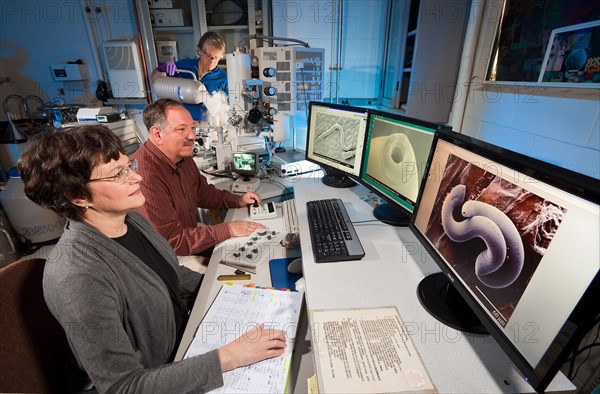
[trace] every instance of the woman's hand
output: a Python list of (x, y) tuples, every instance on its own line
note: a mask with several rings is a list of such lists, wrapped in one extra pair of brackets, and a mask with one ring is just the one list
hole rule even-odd
[(218, 350), (222, 372), (225, 372), (236, 368), (248, 365), (267, 359), (279, 356), (283, 354), (287, 345), (285, 338), (285, 331), (264, 328), (264, 323), (245, 333), (234, 341), (226, 345)]

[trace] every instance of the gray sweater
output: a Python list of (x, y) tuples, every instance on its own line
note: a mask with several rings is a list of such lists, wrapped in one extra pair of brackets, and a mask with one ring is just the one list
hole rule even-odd
[[(182, 393), (208, 391), (221, 386), (223, 382), (217, 350), (178, 362), (168, 363), (176, 347), (176, 327), (172, 303), (166, 286), (156, 273), (129, 251), (86, 223), (70, 220), (66, 225), (64, 233), (48, 258), (45, 268), (43, 283), (45, 299), (51, 311), (64, 328), (76, 360), (87, 373), (96, 389), (101, 392)], [(184, 267), (180, 267), (171, 246), (139, 214), (132, 212), (127, 216), (127, 225), (137, 227), (141, 232), (177, 272), (183, 300), (190, 299), (201, 279), (201, 275)]]

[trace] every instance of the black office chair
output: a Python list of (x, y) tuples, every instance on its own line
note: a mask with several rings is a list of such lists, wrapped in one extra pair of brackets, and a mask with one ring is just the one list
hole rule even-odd
[(71, 352), (64, 332), (58, 321), (51, 314), (43, 297), (42, 281), (45, 259), (34, 258), (18, 261), (0, 269), (0, 392), (57, 393), (68, 392), (65, 368), (67, 358)]

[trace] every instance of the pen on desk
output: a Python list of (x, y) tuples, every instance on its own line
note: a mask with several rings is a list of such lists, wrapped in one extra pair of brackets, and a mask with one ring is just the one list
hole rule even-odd
[(250, 280), (252, 275), (248, 274), (234, 274), (230, 275), (219, 275), (216, 280), (223, 281), (244, 280)]

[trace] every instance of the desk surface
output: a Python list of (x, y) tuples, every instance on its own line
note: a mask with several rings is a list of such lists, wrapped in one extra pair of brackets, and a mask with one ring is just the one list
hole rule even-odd
[[(294, 189), (300, 232), (306, 290), (305, 297), (308, 314), (308, 327), (312, 326), (310, 310), (319, 310), (395, 306), (404, 322), (438, 392), (485, 393), (508, 392), (533, 392), (509, 359), (491, 337), (464, 334), (440, 323), (422, 308), (417, 298), (417, 285), (424, 277), (440, 270), (408, 228), (393, 227), (374, 220), (371, 206), (360, 198), (368, 194), (368, 190), (360, 186), (347, 189), (335, 189), (325, 186), (316, 178), (294, 179)], [(306, 201), (331, 197), (342, 198), (352, 222), (370, 221), (354, 225), (366, 253), (363, 260), (318, 264), (314, 261), (306, 217)], [(221, 287), (216, 279), (217, 275), (234, 272), (232, 268), (219, 263), (221, 250), (217, 247), (212, 257), (176, 358), (181, 359), (207, 309)], [(295, 346), (302, 366), (293, 372), (292, 391), (306, 392), (306, 382), (301, 381), (314, 369), (320, 375), (319, 365), (312, 360), (312, 351), (298, 348), (298, 339)], [(562, 374), (558, 374), (547, 391), (574, 391), (576, 387)], [(252, 281), (261, 285), (271, 284), (267, 268), (253, 275)], [(238, 209), (228, 212), (228, 220), (247, 219), (247, 209)], [(264, 220), (266, 225), (275, 229), (282, 228), (281, 219)], [(297, 251), (281, 249), (281, 253), (292, 257)], [(308, 330), (305, 340), (301, 344), (311, 337)], [(320, 384), (320, 392), (325, 392)], [(295, 355), (293, 363), (298, 361)]]
[[(390, 226), (377, 221), (354, 225), (366, 254), (362, 260), (319, 264), (314, 262), (306, 218), (306, 202), (310, 200), (335, 197), (343, 200), (351, 220), (356, 222), (374, 219), (371, 206), (359, 198), (368, 194), (368, 190), (358, 185), (349, 189), (332, 189), (312, 180), (300, 180), (295, 186), (296, 207), (299, 220), (304, 275), (306, 283), (306, 298), (309, 322), (312, 326), (310, 310), (319, 310), (395, 306), (405, 324), (434, 384), (439, 392), (483, 393), (488, 392), (533, 392), (531, 386), (525, 381), (509, 359), (491, 337), (464, 334), (440, 323), (422, 308), (417, 298), (417, 286), (421, 279), (432, 273), (439, 272), (439, 268), (409, 229)], [(560, 373), (547, 391), (562, 390), (572, 391), (576, 388)], [(315, 366), (318, 376), (320, 372), (318, 362)], [(320, 392), (324, 392), (320, 385)]]

